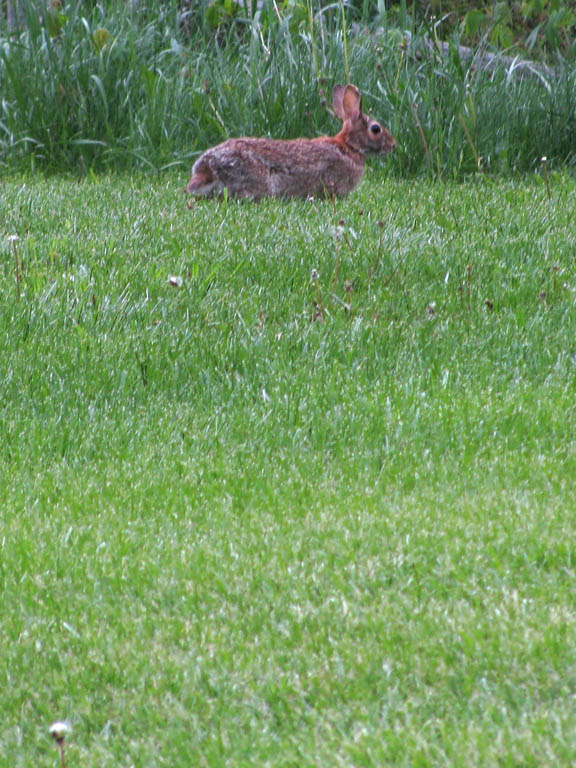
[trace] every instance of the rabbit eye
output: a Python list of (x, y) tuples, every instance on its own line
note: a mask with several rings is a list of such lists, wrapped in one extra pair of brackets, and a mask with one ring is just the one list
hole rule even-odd
[(378, 124), (373, 124), (372, 126), (371, 124), (370, 130), (372, 133), (376, 135), (380, 133), (382, 129), (381, 130), (381, 126)]

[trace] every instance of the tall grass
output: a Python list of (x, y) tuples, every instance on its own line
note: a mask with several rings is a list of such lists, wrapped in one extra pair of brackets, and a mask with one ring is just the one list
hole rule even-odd
[(271, 3), (212, 25), (201, 4), (187, 17), (175, 5), (162, 3), (136, 13), (130, 4), (88, 7), (77, 1), (66, 4), (60, 13), (39, 18), (34, 2), (27, 3), (26, 23), (17, 33), (5, 33), (0, 41), (0, 162), (4, 169), (26, 166), (76, 170), (85, 174), (89, 168), (139, 166), (160, 169), (174, 163), (188, 165), (195, 154), (230, 135), (271, 134), (279, 136), (312, 135), (337, 129), (325, 108), (333, 83), (350, 79), (366, 93), (367, 108), (390, 126), (401, 146), (392, 163), (395, 171), (404, 174), (424, 173), (453, 177), (476, 170), (514, 171), (534, 168), (544, 154), (552, 164), (573, 163), (576, 119), (574, 68), (560, 63), (555, 74), (521, 79), (503, 67), (487, 72), (462, 59), (455, 44), (449, 55), (432, 53), (418, 44), (419, 34), (413, 35), (410, 45), (402, 29), (387, 26), (386, 16), (378, 17), (378, 29), (347, 23), (344, 3), (320, 10), (311, 0), (300, 13), (281, 11)]

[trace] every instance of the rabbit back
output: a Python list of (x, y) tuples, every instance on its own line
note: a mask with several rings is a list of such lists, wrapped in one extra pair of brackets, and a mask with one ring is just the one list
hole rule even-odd
[(338, 142), (336, 138), (323, 137), (316, 139), (302, 139), (286, 140), (255, 138), (243, 138), (231, 139), (206, 151), (193, 166), (193, 177), (187, 188), (188, 193), (200, 195), (221, 195), (226, 188), (231, 196), (257, 199), (268, 196), (277, 197), (323, 197), (328, 194), (345, 195), (359, 183), (364, 173), (365, 163), (363, 156)]

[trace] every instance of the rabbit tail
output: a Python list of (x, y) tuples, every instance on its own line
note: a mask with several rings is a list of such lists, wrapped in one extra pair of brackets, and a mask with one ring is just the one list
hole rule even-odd
[(187, 194), (210, 196), (218, 185), (217, 181), (212, 170), (207, 163), (197, 163), (194, 168), (194, 174), (191, 179), (186, 188)]

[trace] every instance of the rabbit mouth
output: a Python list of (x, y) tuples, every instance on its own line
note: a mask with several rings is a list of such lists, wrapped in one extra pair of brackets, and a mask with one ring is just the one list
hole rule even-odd
[(390, 135), (381, 145), (376, 151), (377, 153), (382, 154), (389, 154), (397, 149), (397, 144), (393, 136)]
[(390, 153), (396, 149), (396, 143), (393, 139), (392, 141), (382, 144), (375, 146), (368, 146), (363, 148), (359, 150), (362, 154), (369, 155), (386, 155)]

